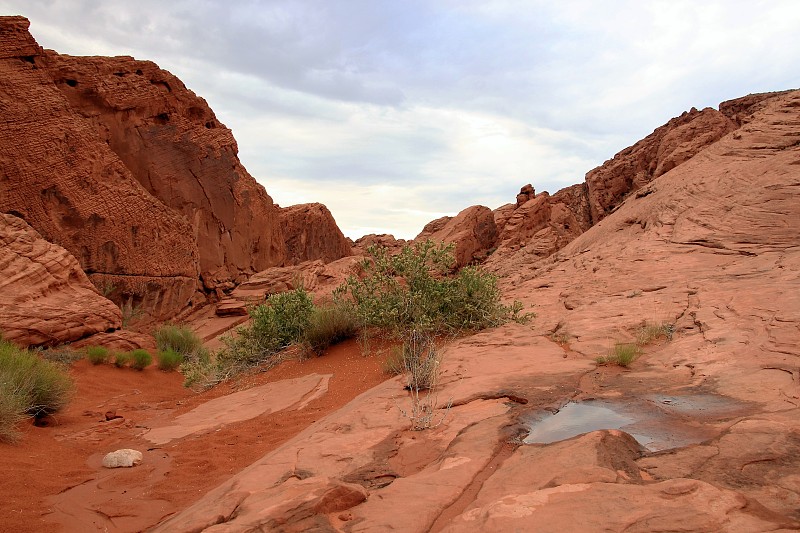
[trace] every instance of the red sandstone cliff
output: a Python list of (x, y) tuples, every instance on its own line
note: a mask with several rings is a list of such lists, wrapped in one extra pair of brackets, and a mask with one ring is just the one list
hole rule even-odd
[(68, 249), (96, 285), (111, 288), (114, 301), (140, 307), (156, 320), (168, 319), (191, 304), (203, 301), (203, 293), (230, 289), (254, 273), (286, 262), (322, 258), (328, 262), (349, 254), (349, 246), (327, 210), (327, 216), (306, 217), (290, 225), (288, 248), (281, 221), (286, 219), (261, 185), (250, 176), (238, 160), (236, 143), (229, 129), (219, 122), (204, 100), (186, 88), (179, 79), (150, 62), (126, 57), (70, 57), (40, 48), (28, 31), (29, 23), (24, 17), (0, 17), (0, 104), (5, 122), (0, 132), (0, 212), (11, 213), (25, 220), (49, 241)]

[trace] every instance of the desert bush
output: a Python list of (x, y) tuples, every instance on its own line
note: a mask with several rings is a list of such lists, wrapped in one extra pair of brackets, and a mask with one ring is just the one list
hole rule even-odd
[(121, 368), (126, 366), (131, 363), (132, 357), (130, 352), (116, 352), (113, 356), (113, 363), (116, 367)]
[(48, 361), (59, 365), (62, 369), (66, 370), (75, 362), (84, 358), (84, 355), (81, 351), (75, 350), (66, 345), (44, 348), (37, 348), (31, 351), (36, 352), (38, 356)]
[(150, 353), (146, 350), (142, 349), (135, 349), (130, 352), (131, 367), (137, 370), (143, 370), (152, 363), (152, 357)]
[(161, 351), (171, 350), (185, 357), (192, 357), (202, 346), (202, 342), (198, 335), (188, 327), (170, 324), (164, 324), (154, 331), (154, 336), (158, 350)]
[(86, 356), (89, 361), (94, 365), (102, 364), (107, 362), (109, 358), (109, 352), (107, 348), (99, 346), (91, 346), (86, 348)]
[(672, 339), (674, 332), (674, 325), (670, 323), (664, 322), (658, 324), (650, 322), (646, 322), (638, 328), (636, 333), (637, 343), (640, 346), (644, 346), (662, 338), (668, 341)]
[(243, 368), (263, 363), (272, 363), (275, 354), (301, 339), (308, 326), (314, 307), (311, 298), (303, 287), (292, 291), (270, 295), (265, 304), (250, 310), (252, 324), (236, 329), (236, 337), (227, 337), (223, 339), (226, 346), (217, 356), (222, 367), (236, 367)]
[(438, 381), (440, 374), (441, 355), (436, 346), (433, 338), (427, 333), (412, 329), (406, 336), (401, 349), (401, 360), (406, 379), (406, 388), (409, 392), (411, 399), (411, 408), (408, 412), (401, 410), (403, 414), (411, 420), (413, 430), (422, 430), (436, 427), (442, 423), (450, 407), (449, 403), (439, 417), (436, 416), (436, 408), (438, 401)]
[(359, 277), (352, 276), (333, 293), (336, 301), (347, 298), (354, 303), (355, 315), (360, 326), (392, 332), (399, 336), (411, 330), (451, 334), (478, 330), (498, 325), (510, 320), (525, 320), (531, 316), (521, 314), (522, 306), (518, 301), (509, 307), (500, 302), (500, 293), (494, 276), (475, 267), (466, 267), (453, 276), (453, 244), (446, 245), (429, 240), (405, 246), (397, 255), (390, 255), (385, 248), (372, 246), (367, 249), (369, 257), (362, 262), (363, 275)]
[(54, 364), (39, 357), (34, 353), (21, 349), (9, 342), (0, 340), (0, 439), (10, 441), (14, 440), (18, 435), (14, 426), (25, 417), (40, 417), (57, 412), (65, 406), (71, 397), (73, 386), (71, 379)]
[(177, 368), (183, 363), (184, 355), (171, 348), (169, 348), (157, 351), (157, 365), (160, 370), (169, 371), (175, 370)]
[(611, 364), (615, 364), (620, 366), (627, 367), (641, 354), (641, 349), (637, 344), (627, 343), (617, 343), (607, 356), (597, 358), (597, 362), (602, 365)]
[(356, 335), (358, 328), (356, 316), (352, 305), (342, 302), (329, 304), (319, 307), (314, 307), (309, 317), (308, 323), (302, 334), (302, 341), (307, 351), (318, 355), (322, 353), (329, 347), (333, 345)]

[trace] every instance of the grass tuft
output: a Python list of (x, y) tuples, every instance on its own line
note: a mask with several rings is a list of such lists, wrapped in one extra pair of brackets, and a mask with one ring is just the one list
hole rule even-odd
[(326, 305), (321, 307), (315, 307), (309, 317), (308, 325), (302, 334), (302, 341), (307, 352), (308, 351), (320, 356), (328, 347), (355, 336), (358, 330), (357, 320), (351, 306), (339, 303)]
[(148, 351), (143, 349), (135, 349), (130, 352), (131, 367), (137, 370), (143, 370), (152, 363), (152, 357)]
[(167, 348), (159, 351), (157, 354), (158, 366), (159, 369), (165, 371), (171, 371), (176, 369), (183, 363), (184, 359), (183, 354), (178, 352), (171, 348)]
[(34, 353), (20, 348), (9, 342), (0, 340), (0, 440), (15, 441), (19, 435), (15, 427), (25, 417), (41, 417), (57, 412), (67, 405), (73, 391), (73, 384), (68, 375), (61, 371), (57, 365), (39, 357)]
[(607, 356), (597, 358), (597, 363), (601, 365), (615, 364), (624, 367), (628, 367), (632, 362), (638, 358), (641, 353), (641, 349), (637, 344), (627, 343), (617, 343)]
[(94, 365), (102, 364), (107, 362), (109, 358), (109, 352), (107, 348), (99, 346), (90, 346), (86, 348), (86, 356), (90, 363)]

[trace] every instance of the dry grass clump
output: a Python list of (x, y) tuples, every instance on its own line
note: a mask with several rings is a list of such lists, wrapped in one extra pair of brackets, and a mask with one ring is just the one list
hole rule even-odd
[(354, 337), (358, 331), (358, 326), (355, 314), (351, 306), (342, 302), (314, 307), (309, 317), (308, 324), (302, 335), (302, 341), (307, 351), (319, 355), (331, 346), (349, 338)]
[(672, 340), (674, 333), (674, 324), (663, 322), (659, 324), (648, 322), (646, 322), (640, 326), (636, 333), (636, 343), (640, 346), (644, 346), (656, 341), (656, 340), (663, 339), (668, 341)]
[(39, 357), (34, 353), (20, 348), (9, 342), (0, 339), (0, 440), (13, 441), (19, 437), (15, 426), (26, 417), (41, 417), (57, 412), (67, 405), (73, 391), (73, 384), (69, 376), (60, 370), (57, 365)]
[(624, 367), (628, 367), (632, 362), (638, 358), (641, 353), (641, 349), (637, 344), (629, 343), (617, 343), (608, 355), (597, 358), (597, 363), (601, 365), (615, 364)]

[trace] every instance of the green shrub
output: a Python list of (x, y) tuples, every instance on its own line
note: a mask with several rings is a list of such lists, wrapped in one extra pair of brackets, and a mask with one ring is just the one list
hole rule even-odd
[(308, 326), (314, 307), (311, 298), (302, 287), (292, 291), (271, 295), (265, 304), (253, 308), (250, 312), (252, 324), (237, 329), (235, 337), (223, 338), (226, 346), (219, 354), (220, 362), (223, 366), (244, 368), (263, 363), (271, 363), (275, 354), (301, 339)]
[(178, 352), (171, 348), (161, 349), (157, 354), (158, 364), (158, 368), (165, 371), (169, 371), (174, 370), (180, 366), (183, 362), (184, 358), (183, 354)]
[(202, 342), (198, 335), (188, 327), (169, 324), (165, 324), (158, 328), (154, 333), (157, 347), (159, 351), (171, 350), (185, 357), (189, 357), (196, 353), (202, 346)]
[(89, 361), (94, 365), (102, 364), (107, 362), (109, 358), (109, 351), (105, 347), (97, 346), (91, 346), (86, 348), (86, 356)]
[(403, 247), (399, 253), (393, 256), (384, 248), (372, 246), (367, 251), (370, 256), (361, 264), (364, 274), (360, 277), (351, 276), (334, 294), (335, 300), (341, 300), (347, 297), (354, 303), (359, 326), (391, 331), (399, 335), (412, 330), (455, 334), (483, 329), (501, 324), (509, 320), (525, 321), (533, 315), (521, 313), (523, 304), (516, 302), (510, 306), (503, 305), (500, 300), (501, 295), (494, 276), (475, 267), (464, 268), (455, 275), (451, 275), (453, 264), (453, 245), (437, 244), (430, 240)]
[(13, 441), (18, 435), (14, 427), (20, 420), (28, 416), (41, 417), (61, 410), (70, 399), (73, 389), (72, 380), (54, 364), (40, 358), (34, 353), (19, 348), (9, 342), (0, 340), (0, 440)]
[(131, 364), (132, 368), (139, 370), (143, 370), (152, 363), (152, 357), (148, 351), (143, 349), (135, 349), (130, 352)]
[(308, 351), (318, 355), (322, 353), (330, 346), (357, 335), (358, 327), (356, 317), (352, 305), (339, 303), (326, 305), (321, 307), (314, 307), (309, 317), (308, 324), (302, 334), (302, 341)]
[(119, 368), (124, 367), (131, 363), (132, 359), (130, 352), (118, 352), (114, 354), (114, 365)]
[(611, 364), (615, 364), (624, 367), (628, 367), (632, 362), (638, 358), (641, 353), (641, 349), (637, 344), (625, 343), (617, 343), (607, 356), (597, 358), (597, 362), (602, 365)]

